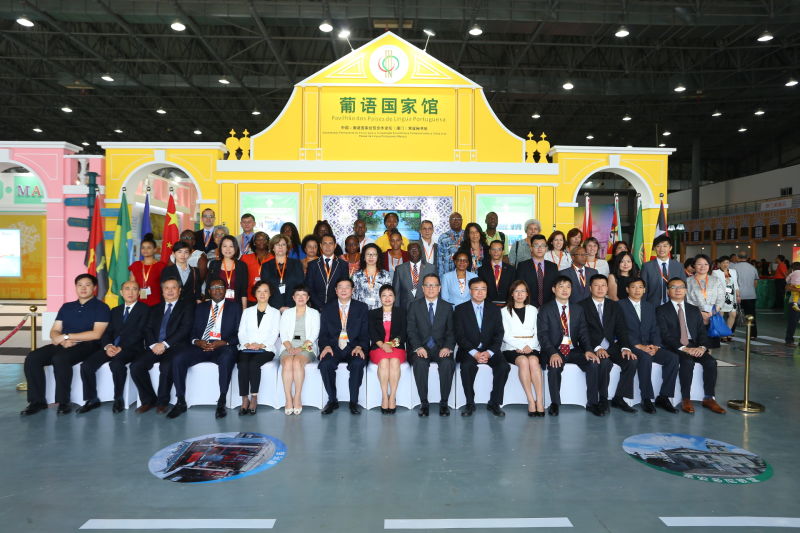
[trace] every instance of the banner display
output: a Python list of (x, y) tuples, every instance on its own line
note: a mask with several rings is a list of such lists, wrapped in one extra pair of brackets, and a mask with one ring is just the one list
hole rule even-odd
[(490, 211), (498, 214), (498, 226), (497, 230), (503, 232), (506, 236), (506, 249), (516, 241), (525, 236), (523, 225), (525, 221), (535, 217), (535, 206), (536, 196), (516, 194), (511, 195), (499, 194), (476, 194), (476, 220), (485, 231), (485, 217)]
[(240, 213), (251, 213), (255, 218), (256, 223), (255, 227), (257, 231), (263, 231), (272, 236), (280, 232), (281, 225), (286, 222), (291, 222), (297, 225), (299, 217), (299, 194), (288, 192), (248, 192), (240, 194)]
[(6, 299), (42, 299), (46, 297), (46, 217), (38, 214), (16, 214), (0, 214), (0, 233), (2, 233), (2, 252), (0, 256), (3, 272), (0, 282), (0, 290)]

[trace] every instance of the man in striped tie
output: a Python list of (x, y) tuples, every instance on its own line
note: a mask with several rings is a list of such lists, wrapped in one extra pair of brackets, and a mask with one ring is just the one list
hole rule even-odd
[(226, 399), (233, 370), (237, 359), (238, 329), (241, 316), (241, 308), (236, 301), (225, 299), (226, 285), (222, 279), (214, 279), (210, 282), (208, 291), (212, 299), (199, 304), (196, 309), (191, 338), (191, 346), (177, 354), (173, 362), (173, 376), (177, 398), (176, 404), (168, 414), (167, 418), (175, 418), (187, 411), (187, 405), (185, 400), (187, 371), (190, 367), (202, 362), (211, 362), (219, 366), (219, 395), (215, 415), (217, 419), (227, 416)]

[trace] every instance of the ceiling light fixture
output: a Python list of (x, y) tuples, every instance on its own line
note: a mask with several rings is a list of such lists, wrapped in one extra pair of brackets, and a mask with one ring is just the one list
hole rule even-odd
[(217, 81), (221, 84), (226, 85), (230, 84), (230, 82), (229, 80), (225, 78), (222, 78)]
[(736, 130), (740, 133), (743, 133), (747, 131), (747, 128), (743, 126), (740, 126), (738, 130)]
[(163, 115), (167, 113), (163, 108), (158, 108), (156, 111), (156, 113)]
[(337, 36), (341, 39), (348, 39), (350, 35), (350, 31), (346, 29), (341, 29), (343, 30), (340, 30)]
[(594, 138), (594, 136), (592, 134), (588, 134), (586, 137), (587, 140), (593, 140)]
[(25, 27), (32, 27), (36, 24), (26, 17), (23, 16), (16, 19), (17, 24), (18, 24)]
[(184, 24), (179, 21), (175, 21), (170, 26), (174, 31), (179, 32), (185, 31), (186, 27)]
[(662, 135), (666, 137), (666, 136), (670, 136), (671, 134), (671, 132), (667, 130), (666, 130), (662, 132)]
[(765, 112), (762, 108), (758, 108), (758, 109), (754, 111), (754, 115), (759, 116), (761, 116), (765, 114)]
[(423, 33), (427, 36), (423, 51), (426, 52), (427, 48), (428, 45), (431, 37), (435, 37), (436, 35), (435, 31), (430, 29), (425, 28), (427, 29), (423, 29)]
[(659, 145), (658, 146), (662, 148), (666, 146), (665, 143), (659, 143)]
[(105, 74), (101, 76), (101, 79), (105, 81), (110, 83), (115, 81), (113, 77), (109, 74)]
[(538, 119), (542, 116), (537, 112), (534, 112), (531, 116), (532, 119)]
[(798, 80), (796, 78), (792, 77), (785, 83), (785, 86), (789, 87), (793, 87), (797, 85), (798, 84)]
[(468, 31), (469, 34), (473, 36), (478, 36), (482, 35), (483, 31), (481, 27), (476, 24), (475, 23)]
[(119, 134), (123, 133), (123, 130), (121, 129), (115, 129), (114, 132)]
[(768, 31), (766, 30), (762, 33), (761, 33), (757, 39), (758, 42), (766, 42), (770, 41), (775, 37)]
[(330, 33), (333, 29), (333, 27), (329, 20), (325, 20), (321, 22), (319, 26), (319, 30), (326, 33)]
[(681, 93), (685, 91), (686, 91), (686, 87), (681, 83), (680, 83), (675, 87), (673, 88), (674, 92)]
[(81, 144), (84, 146), (90, 146), (90, 143), (86, 141), (83, 141)]
[(202, 133), (202, 131), (198, 129), (196, 129), (192, 132), (196, 135), (201, 135)]
[(617, 30), (614, 35), (618, 38), (624, 38), (630, 35), (630, 33), (626, 26), (622, 25)]
[(570, 81), (566, 81), (562, 86), (563, 89), (567, 90), (571, 90), (574, 88), (574, 84)]
[(712, 114), (711, 116), (714, 117), (718, 117), (722, 116), (722, 112), (718, 110), (715, 110)]
[(62, 111), (66, 113), (70, 113), (73, 112), (72, 108), (69, 107), (69, 106), (65, 106), (61, 108)]
[(43, 131), (42, 129), (38, 127), (34, 127), (33, 130), (34, 132), (38, 133), (42, 133)]
[(627, 122), (632, 120), (632, 117), (628, 114), (626, 114), (622, 119), (622, 120)]
[(261, 114), (261, 113), (258, 109), (254, 109), (251, 113), (251, 115), (257, 116)]

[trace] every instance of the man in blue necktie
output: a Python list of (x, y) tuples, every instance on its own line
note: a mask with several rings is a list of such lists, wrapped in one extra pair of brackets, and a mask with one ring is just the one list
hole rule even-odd
[(202, 212), (201, 216), (202, 228), (194, 233), (195, 239), (194, 248), (204, 252), (208, 252), (215, 249), (216, 245), (213, 238), (213, 234), (215, 227), (215, 214), (213, 210), (209, 208), (205, 208)]

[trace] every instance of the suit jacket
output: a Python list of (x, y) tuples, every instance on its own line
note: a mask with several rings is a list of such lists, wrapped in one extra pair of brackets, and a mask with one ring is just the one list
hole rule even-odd
[(305, 278), (305, 282), (310, 292), (311, 306), (318, 310), (322, 311), (326, 304), (336, 300), (335, 289), (336, 285), (340, 280), (349, 278), (349, 271), (347, 263), (336, 256), (331, 262), (331, 269), (330, 279), (327, 278), (324, 261), (322, 257), (308, 263)]
[(422, 261), (433, 266), (434, 272), (438, 272), (438, 244), (432, 236), (433, 246), (433, 255), (430, 261), (426, 258), (425, 248), (421, 237), (419, 241), (418, 241), (420, 245)]
[(623, 347), (630, 348), (630, 344), (627, 332), (627, 325), (621, 309), (617, 302), (606, 298), (603, 303), (603, 312), (602, 323), (599, 315), (596, 302), (590, 297), (577, 304), (583, 308), (587, 324), (587, 331), (592, 351), (599, 346), (604, 338), (609, 342), (608, 352), (618, 354)]
[[(181, 348), (189, 345), (195, 306), (179, 299), (173, 307), (167, 324), (165, 341), (171, 349)], [(144, 334), (145, 346), (150, 346), (161, 341), (159, 337), (161, 323), (166, 307), (166, 302), (162, 301), (150, 309), (147, 325)]]
[[(313, 342), (313, 346), (311, 350), (314, 354), (319, 354), (318, 339), (320, 328), (320, 313), (316, 310), (310, 307), (306, 307), (304, 318), (305, 324), (305, 339), (298, 340), (309, 340)], [(281, 343), (293, 341), (297, 317), (297, 308), (293, 307), (286, 310), (281, 314), (279, 328)]]
[(501, 262), (501, 270), (499, 283), (495, 283), (494, 268), (489, 260), (479, 268), (477, 273), (479, 277), (487, 283), (487, 300), (491, 302), (506, 302), (510, 285), (515, 279), (516, 273), (516, 269), (508, 263)]
[(116, 307), (111, 310), (111, 317), (109, 325), (105, 330), (100, 342), (100, 346), (104, 347), (110, 344), (115, 344), (115, 338), (120, 337), (118, 346), (124, 350), (141, 350), (144, 346), (144, 338), (145, 328), (150, 312), (150, 308), (145, 304), (138, 302), (132, 307), (127, 320), (123, 323), (123, 316), (126, 305), (124, 304)]
[(214, 242), (213, 235), (213, 227), (212, 229), (212, 235), (207, 246), (206, 247), (204, 243), (205, 239), (205, 230), (203, 229), (194, 232), (195, 242), (195, 249), (203, 251), (207, 253), (208, 252), (217, 248), (217, 244)]
[(498, 307), (487, 301), (483, 302), (483, 314), (482, 323), (479, 328), (472, 301), (470, 300), (456, 306), (454, 312), (454, 323), (455, 337), (458, 344), (458, 356), (462, 358), (469, 357), (470, 350), (487, 351), (492, 351), (495, 357), (502, 357), (501, 349), (504, 333), (501, 311)]
[[(541, 347), (541, 353), (548, 357), (554, 354), (558, 354), (563, 334), (561, 319), (561, 310), (557, 301), (552, 300), (540, 308), (537, 318), (537, 332)], [(592, 345), (589, 337), (585, 315), (583, 309), (580, 305), (569, 303), (569, 324), (571, 340), (574, 348), (580, 351), (592, 351), (596, 345)]]
[[(646, 262), (642, 267), (640, 276), (646, 282), (646, 292), (643, 298), (653, 305), (657, 307), (661, 305), (662, 291), (662, 275), (657, 258)], [(682, 264), (674, 259), (670, 259), (668, 265), (668, 280), (674, 277), (678, 277), (686, 281), (686, 275)]]
[[(224, 306), (222, 313), (222, 321), (220, 327), (220, 334), (221, 340), (225, 341), (232, 346), (239, 345), (238, 332), (241, 319), (242, 311), (238, 301), (223, 300)], [(212, 300), (206, 300), (196, 306), (193, 324), (190, 339), (193, 340), (202, 338), (210, 316)]]
[(421, 260), (419, 264), (419, 277), (416, 291), (416, 295), (412, 293), (412, 281), (411, 262), (406, 262), (398, 266), (394, 273), (392, 284), (395, 290), (396, 296), (396, 300), (395, 304), (401, 309), (405, 310), (413, 300), (423, 298), (422, 281), (426, 275), (436, 273), (435, 267)]
[[(681, 347), (680, 336), (680, 327), (678, 319), (678, 315), (671, 301), (668, 302), (656, 308), (656, 315), (660, 330), (663, 344), (663, 347), (676, 353), (680, 353), (679, 348)], [(691, 304), (684, 302), (684, 312), (688, 330), (690, 337), (688, 347), (709, 346), (709, 341), (705, 325), (702, 319), (699, 308)]]
[[(538, 307), (538, 279), (534, 263), (532, 259), (528, 259), (519, 263), (516, 269), (515, 279), (525, 281), (528, 286), (531, 304)], [(543, 305), (554, 299), (554, 294), (552, 290), (552, 284), (559, 275), (559, 272), (556, 264), (549, 261), (544, 261), (543, 292)]]
[(656, 317), (656, 307), (643, 299), (640, 301), (641, 315), (641, 320), (640, 320), (632, 303), (628, 297), (618, 302), (626, 323), (628, 332), (628, 337), (631, 348), (637, 345), (651, 345), (662, 346), (662, 340)]
[[(190, 267), (190, 272), (187, 278), (186, 283), (181, 285), (181, 292), (179, 298), (188, 302), (194, 305), (198, 299), (202, 299), (202, 294), (201, 290), (202, 282), (196, 267)], [(165, 267), (162, 271), (160, 280), (163, 284), (164, 279), (175, 278), (180, 282), (181, 279), (177, 265), (172, 264)]]
[(576, 269), (571, 266), (562, 270), (558, 273), (567, 277), (572, 281), (572, 291), (569, 300), (571, 304), (575, 304), (591, 296), (589, 288), (590, 284), (590, 278), (598, 273), (596, 269), (584, 266), (584, 274), (585, 284), (581, 284)]
[(541, 348), (538, 338), (536, 329), (538, 312), (535, 306), (530, 305), (526, 305), (524, 322), (520, 320), (518, 315), (513, 311), (509, 312), (508, 308), (500, 308), (503, 322), (504, 332), (504, 338), (502, 346), (502, 350), (507, 351), (513, 351), (519, 349), (523, 349), (526, 345), (539, 352)]
[(420, 347), (426, 347), (428, 339), (432, 336), (436, 348), (447, 348), (453, 351), (456, 345), (453, 318), (453, 305), (440, 297), (436, 302), (433, 325), (429, 320), (427, 300), (423, 297), (410, 302), (407, 313), (408, 351), (415, 351)]
[(277, 264), (275, 260), (268, 261), (261, 266), (260, 280), (269, 282), (272, 287), (272, 293), (269, 300), (269, 305), (278, 309), (285, 307), (294, 307), (295, 305), (292, 294), (295, 287), (303, 283), (304, 279), (303, 267), (299, 260), (287, 257), (283, 280), (285, 287), (285, 291), (282, 295), (279, 290), (280, 280), (277, 269)]
[[(235, 298), (239, 303), (243, 297), (247, 297), (247, 291), (249, 280), (248, 267), (242, 260), (236, 260), (235, 265), (235, 275), (234, 284)], [(217, 278), (226, 281), (225, 275), (221, 270), (222, 260), (211, 260), (208, 265), (207, 281), (206, 285), (209, 285), (208, 281)]]
[(368, 306), (362, 302), (351, 299), (349, 306), (346, 327), (348, 338), (348, 343), (342, 351), (338, 346), (341, 324), (338, 298), (335, 297), (323, 307), (321, 313), (319, 338), (318, 343), (321, 350), (330, 345), (335, 353), (345, 352), (350, 353), (356, 346), (360, 346), (367, 356), (370, 343), (368, 324)]
[(263, 316), (260, 325), (258, 322), (258, 307), (255, 305), (246, 309), (242, 312), (237, 334), (240, 350), (245, 349), (244, 344), (254, 343), (265, 344), (265, 351), (274, 352), (279, 333), (280, 312), (275, 308), (268, 305)]
[[(384, 342), (385, 336), (385, 330), (383, 322), (383, 309), (380, 307), (368, 311), (368, 327), (371, 344), (370, 345), (370, 350), (378, 349), (377, 342)], [(403, 308), (393, 307), (391, 317), (390, 340), (397, 338), (401, 342), (398, 348), (405, 349), (407, 339), (406, 326), (406, 312)]]

